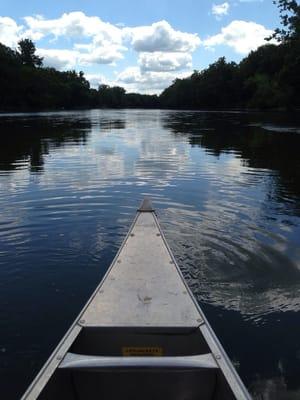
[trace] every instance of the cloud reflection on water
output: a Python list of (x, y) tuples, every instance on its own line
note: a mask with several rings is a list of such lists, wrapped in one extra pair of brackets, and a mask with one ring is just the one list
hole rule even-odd
[[(199, 113), (151, 110), (93, 110), (71, 113), (46, 113), (36, 116), (0, 117), (0, 125), (6, 129), (4, 144), (0, 151), (0, 203), (5, 212), (0, 215), (0, 265), (1, 285), (7, 296), (18, 288), (29, 295), (42, 283), (46, 296), (39, 299), (49, 312), (55, 314), (54, 304), (64, 297), (84, 299), (107, 266), (125, 234), (140, 200), (146, 194), (151, 196), (158, 211), (160, 221), (181, 268), (198, 300), (206, 307), (212, 309), (211, 318), (226, 313), (226, 319), (233, 315), (236, 330), (243, 329), (247, 332), (254, 327), (273, 329), (272, 317), (279, 319), (300, 311), (300, 200), (299, 162), (298, 153), (300, 139), (290, 132), (284, 133), (284, 142), (280, 133), (272, 133), (250, 124), (263, 116), (232, 113)], [(269, 398), (275, 384), (265, 380), (261, 389)], [(15, 297), (9, 298), (11, 309), (6, 305), (3, 314), (12, 315)], [(243, 360), (243, 352), (232, 343), (237, 358)], [(278, 348), (275, 361), (266, 353), (273, 364), (283, 356)], [(215, 317), (215, 324), (225, 328), (225, 322)], [(45, 263), (40, 266), (40, 254), (44, 254)], [(29, 300), (20, 306), (30, 310)], [(72, 272), (72, 283), (66, 279)], [(83, 288), (82, 282), (83, 276), (87, 283)]]
[[(206, 146), (215, 142), (211, 138), (220, 127), (220, 120), (215, 121), (210, 115), (204, 115), (194, 124), (194, 115), (190, 113), (123, 111), (94, 112), (77, 114), (80, 126), (73, 117), (72, 123), (67, 117), (66, 127), (61, 116), (37, 124), (39, 129), (47, 127), (41, 135), (30, 132), (41, 151), (43, 174), (32, 175), (26, 166), (30, 162), (23, 158), (15, 160), (20, 163), (12, 174), (2, 174), (2, 184), (9, 193), (21, 196), (33, 187), (37, 190), (45, 190), (44, 197), (51, 191), (61, 190), (63, 194), (58, 205), (55, 201), (51, 209), (51, 196), (46, 210), (59, 219), (83, 206), (79, 199), (87, 200), (83, 212), (93, 210), (92, 206), (109, 205), (113, 191), (126, 189), (124, 196), (131, 196), (131, 187), (144, 186), (163, 208), (162, 219), (167, 235), (192, 288), (199, 300), (241, 312), (245, 316), (255, 319), (274, 311), (299, 310), (299, 252), (293, 250), (285, 235), (294, 236), (300, 226), (284, 223), (273, 211), (271, 217), (265, 207), (267, 201), (270, 210), (277, 205), (268, 200), (270, 185), (274, 185), (274, 176), (278, 176), (278, 171), (250, 167), (232, 141), (230, 150), (217, 155), (207, 153)], [(23, 204), (23, 212), (19, 213), (18, 224), (34, 211)], [(26, 153), (31, 154), (29, 141), (24, 141)], [(225, 148), (223, 136), (218, 142)], [(201, 126), (207, 126), (210, 130), (201, 131)], [(190, 142), (199, 144), (197, 148), (190, 146)], [(85, 134), (83, 142), (76, 139)], [(69, 134), (71, 126), (75, 136)], [(200, 132), (197, 140), (195, 134), (196, 130)], [(232, 129), (236, 129), (236, 124), (232, 124)], [(64, 199), (71, 204), (63, 204)], [(227, 120), (226, 130), (230, 127)], [(57, 132), (57, 121), (60, 128)], [(161, 190), (165, 191), (161, 197)]]

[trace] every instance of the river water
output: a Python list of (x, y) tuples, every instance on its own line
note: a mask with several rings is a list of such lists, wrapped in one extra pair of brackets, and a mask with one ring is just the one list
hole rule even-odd
[(253, 395), (259, 399), (300, 399), (300, 116), (289, 114), (222, 112), (192, 112), (153, 110), (86, 110), (88, 111), (0, 115), (0, 122), (0, 394), (4, 400), (18, 399), (45, 361), (95, 288), (111, 262), (128, 229), (142, 198), (147, 195), (152, 198), (163, 230), (188, 283), (243, 380)]

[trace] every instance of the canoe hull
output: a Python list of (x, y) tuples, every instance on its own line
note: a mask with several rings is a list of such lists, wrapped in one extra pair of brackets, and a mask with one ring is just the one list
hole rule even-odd
[(100, 398), (107, 399), (161, 399), (165, 400), (224, 399), (247, 399), (251, 398), (188, 287), (161, 230), (151, 203), (147, 200), (143, 202), (122, 245), (106, 275), (76, 320), (21, 400), (88, 399)]

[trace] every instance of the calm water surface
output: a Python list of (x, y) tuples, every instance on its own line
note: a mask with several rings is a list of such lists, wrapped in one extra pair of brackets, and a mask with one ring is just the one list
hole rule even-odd
[(139, 203), (145, 195), (151, 196), (170, 245), (192, 290), (251, 393), (259, 399), (300, 399), (300, 117), (294, 115), (241, 113), (114, 110), (2, 115), (0, 119), (0, 390), (2, 399), (18, 399), (63, 335), (106, 271), (129, 227)]

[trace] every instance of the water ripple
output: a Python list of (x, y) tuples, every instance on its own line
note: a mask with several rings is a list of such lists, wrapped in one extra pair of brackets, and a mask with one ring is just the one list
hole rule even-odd
[[(86, 111), (9, 115), (0, 115), (0, 126), (6, 141), (0, 149), (0, 300), (1, 347), (6, 349), (2, 356), (6, 371), (21, 368), (17, 397), (25, 389), (26, 364), (37, 358), (32, 374), (64, 332), (105, 272), (130, 226), (137, 206), (145, 195), (152, 198), (168, 241), (193, 292), (207, 311), (221, 338), (225, 337), (229, 319), (233, 318), (234, 330), (225, 338), (236, 359), (243, 365), (244, 345), (239, 348), (237, 343), (249, 332), (257, 337), (262, 329), (276, 342), (276, 328), (284, 318), (291, 318), (287, 322), (296, 327), (300, 308), (300, 163), (299, 158), (300, 136), (295, 134), (300, 124), (294, 123), (292, 129), (281, 132), (283, 125), (259, 120), (271, 117), (246, 113), (186, 112), (151, 110), (90, 110)], [(258, 378), (257, 362), (247, 362), (248, 370), (244, 376), (257, 387), (264, 384)], [(296, 337), (290, 339), (293, 347), (288, 356), (291, 365), (298, 341)], [(273, 369), (273, 349), (263, 355)], [(282, 350), (277, 349), (278, 359), (282, 359)], [(31, 316), (31, 326), (27, 321), (27, 315)], [(269, 348), (262, 344), (260, 350)]]

